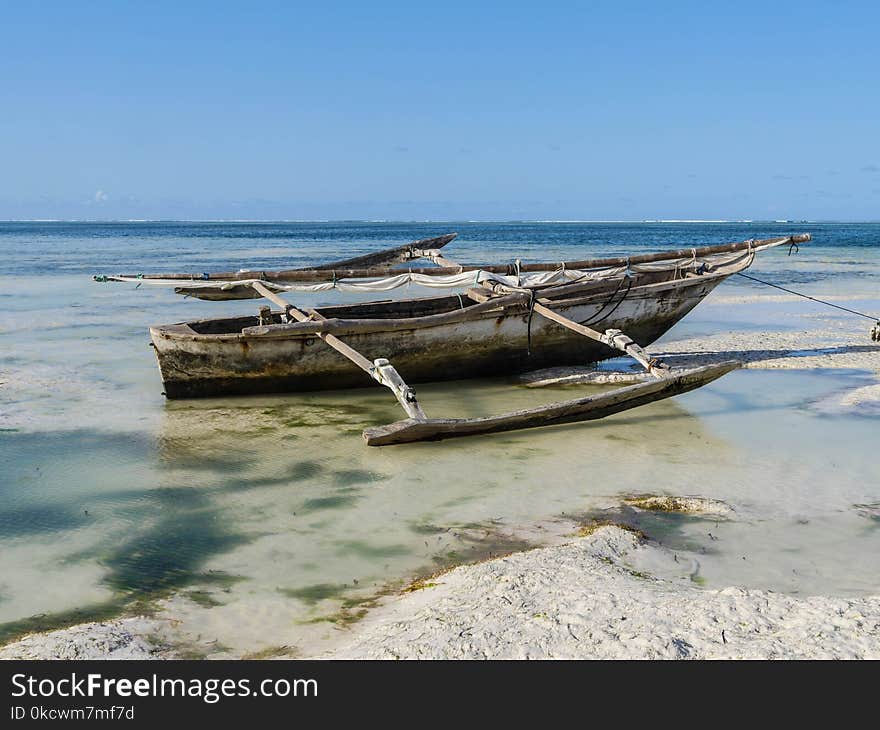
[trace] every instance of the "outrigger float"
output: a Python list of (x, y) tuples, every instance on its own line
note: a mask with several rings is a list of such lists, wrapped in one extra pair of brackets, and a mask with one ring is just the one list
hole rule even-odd
[[(95, 280), (171, 285), (177, 293), (206, 300), (267, 299), (279, 308), (276, 312), (264, 304), (254, 316), (199, 320), (150, 328), (165, 390), (169, 399), (352, 388), (377, 383), (390, 388), (408, 417), (404, 420), (363, 431), (367, 445), (378, 446), (594, 420), (698, 388), (741, 366), (737, 360), (675, 373), (643, 350), (672, 327), (725, 279), (750, 267), (758, 251), (810, 241), (806, 234), (632, 256), (549, 263), (498, 265), (460, 265), (446, 258), (440, 250), (457, 236), (450, 234), (363, 256), (306, 269), (185, 274), (96, 275)], [(551, 366), (591, 363), (623, 354), (633, 357), (654, 379), (605, 393), (494, 416), (463, 419), (428, 418), (410, 384), (521, 372)], [(443, 296), (378, 301), (300, 309), (281, 297), (282, 293), (341, 291), (363, 293), (385, 292), (410, 284), (454, 291)], [(410, 262), (425, 258), (433, 265), (413, 267)]]

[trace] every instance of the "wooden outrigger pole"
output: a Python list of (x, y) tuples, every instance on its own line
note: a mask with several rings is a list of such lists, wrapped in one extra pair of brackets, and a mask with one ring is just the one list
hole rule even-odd
[[(396, 370), (387, 359), (378, 359), (372, 362), (367, 358), (334, 335), (317, 332), (316, 336), (370, 375), (374, 379), (391, 390), (408, 415), (414, 419), (423, 420), (427, 418), (417, 400), (415, 390), (406, 384)], [(256, 292), (280, 306), (287, 316), (301, 322), (325, 319), (315, 311), (307, 313), (300, 310), (258, 282), (250, 284)]]
[(363, 436), (368, 446), (380, 446), (420, 441), (431, 441), (472, 435), (493, 433), (594, 420), (696, 389), (740, 367), (739, 361), (730, 361), (688, 371), (643, 383), (617, 389), (603, 394), (544, 405), (536, 408), (516, 411), (496, 416), (467, 419), (408, 419), (387, 425), (364, 429)]
[[(538, 301), (532, 301), (531, 310), (577, 333), (621, 351), (637, 360), (648, 372), (657, 377), (663, 377), (668, 371), (668, 366), (647, 354), (642, 347), (618, 329), (608, 329), (603, 333), (572, 320), (556, 312)], [(497, 298), (472, 289), (467, 292), (468, 297), (480, 302), (492, 301)]]

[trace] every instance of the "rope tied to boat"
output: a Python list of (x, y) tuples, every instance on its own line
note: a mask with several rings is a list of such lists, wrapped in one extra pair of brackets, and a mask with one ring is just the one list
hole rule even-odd
[(527, 356), (531, 357), (531, 332), (534, 309), (536, 298), (536, 289), (530, 289), (529, 292), (530, 297), (529, 300), (529, 309), (527, 323)]
[[(602, 305), (593, 316), (586, 319), (579, 323), (585, 326), (590, 326), (601, 323), (613, 314), (619, 307), (628, 295), (633, 283), (634, 277), (626, 272), (624, 272), (612, 294)], [(623, 285), (625, 280), (627, 283), (627, 287), (622, 296), (617, 302), (608, 312), (603, 315), (603, 311), (611, 304)]]
[(842, 306), (775, 284), (741, 272), (735, 272), (740, 276), (760, 284), (768, 286), (826, 306), (840, 310), (867, 319), (874, 321), (876, 323), (871, 331), (871, 337), (872, 341), (880, 341), (880, 317)]

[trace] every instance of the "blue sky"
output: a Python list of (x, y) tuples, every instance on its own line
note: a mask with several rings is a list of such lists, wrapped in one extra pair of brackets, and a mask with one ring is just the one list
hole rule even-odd
[(0, 218), (369, 219), (578, 219), (735, 218), (880, 219), (880, 55), (876, 52), (880, 10), (874, 3), (703, 2), (361, 3), (127, 3), (83, 2), (0, 2), (4, 38), (0, 48)]

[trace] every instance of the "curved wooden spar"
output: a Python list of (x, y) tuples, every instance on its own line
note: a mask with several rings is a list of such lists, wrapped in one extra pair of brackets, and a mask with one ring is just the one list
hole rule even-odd
[(740, 367), (739, 361), (729, 361), (720, 364), (702, 367), (660, 379), (617, 389), (606, 393), (488, 417), (468, 419), (408, 419), (387, 425), (365, 429), (362, 435), (368, 446), (380, 446), (422, 441), (426, 441), (571, 423), (598, 419), (655, 401), (664, 399), (696, 389)]
[[(375, 380), (391, 390), (407, 414), (413, 419), (422, 420), (426, 417), (416, 397), (415, 390), (407, 385), (387, 359), (378, 359), (372, 362), (355, 349), (333, 335), (317, 332), (316, 336), (363, 370)], [(308, 314), (300, 310), (258, 282), (254, 282), (251, 286), (262, 296), (269, 299), (282, 308), (288, 316), (301, 322), (324, 318), (317, 312), (313, 311)]]

